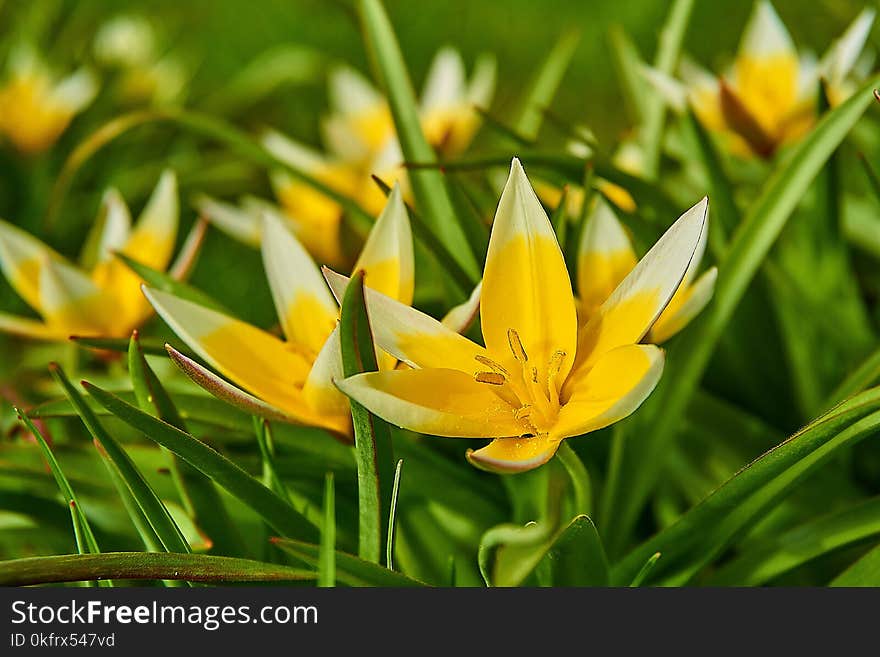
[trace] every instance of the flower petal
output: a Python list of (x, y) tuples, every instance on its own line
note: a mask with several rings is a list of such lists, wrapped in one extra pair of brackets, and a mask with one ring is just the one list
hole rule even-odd
[(563, 438), (579, 435), (602, 428), (620, 420), (634, 412), (653, 390), (660, 378), (664, 363), (664, 351), (653, 345), (642, 345), (630, 344), (613, 349), (602, 355), (585, 375), (577, 377), (572, 383), (570, 397), (563, 402), (553, 433)]
[(454, 307), (445, 315), (441, 321), (443, 325), (457, 333), (463, 334), (473, 323), (479, 314), (479, 310), (482, 287), (482, 279), (474, 288), (466, 301)]
[(176, 175), (171, 171), (166, 169), (161, 176), (147, 204), (141, 214), (123, 250), (125, 254), (135, 258), (139, 262), (155, 269), (164, 270), (172, 257), (178, 226), (179, 210)]
[[(451, 330), (435, 319), (370, 288), (365, 288), (365, 298), (375, 341), (386, 352), (415, 368), (453, 368), (471, 375), (479, 369), (475, 356), (487, 356), (484, 348)], [(338, 301), (343, 298), (349, 279), (325, 267), (323, 273)]]
[(348, 417), (349, 413), (349, 406), (347, 398), (336, 388), (335, 381), (344, 378), (338, 325), (333, 330), (320, 351), (309, 373), (303, 388), (303, 394), (310, 407), (317, 413), (325, 416)]
[(361, 374), (338, 381), (337, 386), (347, 395), (383, 419), (397, 426), (425, 434), (452, 437), (488, 438), (503, 435), (519, 435), (529, 431), (528, 424), (514, 417), (514, 409), (494, 393), (488, 384), (478, 383), (472, 376), (453, 369), (432, 368), (385, 371)]
[(583, 319), (588, 318), (592, 312), (608, 298), (617, 286), (636, 265), (637, 258), (627, 233), (608, 203), (600, 196), (583, 231), (578, 253), (578, 294), (585, 311)]
[(467, 95), (467, 99), (470, 104), (488, 109), (490, 103), (495, 89), (497, 66), (497, 62), (494, 56), (489, 54), (484, 54), (479, 56), (475, 64), (471, 79), (468, 85)]
[(796, 54), (796, 50), (792, 39), (786, 27), (770, 2), (766, 0), (760, 0), (756, 4), (743, 32), (739, 54), (756, 58), (764, 58), (784, 54)]
[(421, 112), (428, 112), (438, 109), (444, 109), (460, 104), (466, 93), (466, 79), (464, 63), (459, 52), (451, 47), (447, 46), (439, 49), (433, 59), (425, 79), (425, 83), (421, 97), (420, 108)]
[(97, 236), (96, 250), (94, 256), (94, 263), (100, 263), (113, 261), (113, 252), (123, 247), (130, 237), (132, 222), (128, 206), (117, 189), (111, 188), (104, 193), (101, 205), (101, 221), (96, 222), (95, 227), (101, 231)]
[(253, 246), (258, 246), (260, 242), (261, 226), (259, 218), (256, 214), (234, 205), (222, 202), (206, 195), (201, 195), (196, 198), (195, 205), (200, 214), (206, 218), (215, 226), (235, 239)]
[(481, 469), (502, 474), (517, 473), (533, 469), (549, 461), (555, 454), (558, 448), (560, 440), (547, 434), (539, 435), (525, 438), (498, 438), (479, 450), (468, 450), (466, 457), (471, 464)]
[(118, 308), (86, 274), (75, 267), (59, 260), (45, 260), (40, 269), (39, 278), (40, 310), (47, 322), (70, 334), (114, 334), (119, 324)]
[(399, 184), (395, 182), (384, 209), (373, 226), (352, 272), (363, 270), (366, 274), (365, 281), (370, 288), (408, 305), (412, 303), (414, 290), (414, 265), (413, 242), (409, 217), (403, 201)]
[(580, 333), (575, 368), (589, 368), (603, 354), (619, 346), (638, 343), (644, 336), (665, 308), (680, 285), (700, 243), (705, 229), (708, 199), (704, 198), (681, 216), (656, 243), (595, 313)]
[(263, 225), (263, 237), (261, 245), (264, 266), (271, 290), (277, 313), (285, 334), (290, 342), (304, 347), (316, 355), (320, 351), (334, 326), (338, 315), (338, 308), (319, 270), (308, 253), (277, 216), (265, 212), (262, 217)]
[(153, 288), (143, 287), (144, 293), (159, 315), (191, 349), (221, 374), (267, 403), (297, 417), (312, 416), (302, 396), (301, 389), (312, 363), (310, 358), (274, 336), (256, 327)]
[(11, 285), (27, 304), (36, 310), (40, 311), (40, 271), (42, 263), (49, 260), (62, 260), (61, 256), (42, 242), (23, 230), (5, 221), (0, 220), (0, 267)]
[(70, 335), (64, 331), (46, 324), (38, 320), (16, 316), (5, 313), (0, 313), (0, 331), (28, 338), (47, 340), (66, 340)]
[(481, 299), (481, 325), (488, 351), (497, 359), (515, 369), (519, 369), (509, 343), (509, 330), (517, 332), (527, 355), (537, 368), (540, 380), (546, 380), (549, 364), (556, 351), (567, 353), (557, 380), (562, 381), (570, 368), (577, 341), (577, 325), (576, 308), (564, 259), (551, 224), (528, 180), (519, 160), (513, 159), (509, 176), (497, 209), (491, 234), (483, 280)]
[(834, 42), (820, 63), (820, 67), (823, 73), (832, 84), (839, 85), (853, 69), (866, 43), (877, 12), (872, 8), (864, 8), (847, 29), (841, 37)]
[(667, 340), (680, 331), (695, 317), (704, 309), (712, 297), (717, 276), (717, 268), (713, 267), (707, 271), (692, 284), (680, 287), (664, 311), (652, 327), (650, 333), (650, 341), (659, 344)]

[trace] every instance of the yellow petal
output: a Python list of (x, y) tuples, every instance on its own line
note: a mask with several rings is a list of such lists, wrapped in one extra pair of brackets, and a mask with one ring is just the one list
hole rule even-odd
[(602, 428), (620, 420), (634, 412), (653, 390), (661, 376), (664, 362), (663, 351), (654, 345), (636, 345), (632, 344), (616, 348), (604, 354), (585, 375), (577, 377), (572, 383), (570, 397), (563, 402), (553, 433), (562, 438), (578, 435)]
[(161, 176), (148, 202), (136, 223), (130, 237), (123, 250), (125, 254), (154, 269), (164, 270), (172, 258), (178, 226), (179, 210), (176, 175), (171, 171), (166, 170)]
[(584, 309), (584, 320), (607, 299), (617, 286), (636, 265), (637, 259), (628, 235), (611, 208), (603, 199), (599, 198), (583, 231), (578, 253), (578, 294)]
[(299, 418), (311, 418), (313, 415), (302, 397), (301, 390), (311, 366), (311, 360), (288, 344), (261, 329), (161, 291), (144, 286), (144, 293), (159, 315), (193, 351), (220, 373), (265, 402)]
[(754, 116), (762, 128), (770, 134), (778, 134), (781, 126), (799, 99), (799, 59), (790, 35), (770, 3), (762, 0), (756, 6), (744, 32), (738, 55), (734, 63), (734, 74), (732, 83), (737, 95), (750, 113)]
[(265, 212), (262, 217), (263, 225), (263, 237), (261, 247), (264, 265), (278, 316), (288, 340), (297, 345), (304, 347), (315, 356), (320, 351), (335, 325), (338, 309), (320, 271), (304, 248), (277, 216)]
[(523, 472), (537, 467), (549, 461), (555, 454), (558, 448), (560, 440), (547, 434), (541, 434), (536, 436), (524, 438), (499, 438), (494, 440), (488, 445), (478, 450), (467, 452), (467, 459), (474, 465), (482, 469), (503, 474)]
[(14, 290), (35, 310), (40, 310), (40, 275), (41, 263), (50, 260), (62, 260), (61, 256), (49, 247), (23, 230), (0, 219), (0, 267)]
[(408, 305), (412, 303), (414, 288), (414, 265), (413, 242), (409, 217), (401, 195), (400, 185), (395, 183), (384, 209), (373, 226), (352, 272), (365, 271), (365, 284), (375, 290)]
[(518, 334), (529, 360), (534, 363), (541, 380), (546, 380), (549, 363), (557, 350), (567, 354), (559, 374), (561, 382), (570, 368), (577, 340), (577, 316), (568, 272), (553, 229), (518, 160), (514, 159), (494, 220), (485, 267), (481, 297), (481, 325), (488, 351), (497, 359), (515, 369), (519, 369), (509, 344), (509, 333), (512, 329)]
[(713, 267), (707, 271), (692, 284), (681, 286), (672, 299), (667, 307), (652, 327), (650, 333), (650, 341), (658, 344), (664, 342), (680, 331), (706, 307), (714, 292), (714, 287), (717, 276), (717, 268)]
[(331, 333), (317, 357), (309, 373), (303, 388), (304, 397), (312, 409), (322, 416), (348, 418), (349, 406), (347, 398), (336, 388), (335, 381), (341, 380), (344, 376), (338, 325)]
[(103, 293), (85, 273), (74, 267), (61, 261), (47, 260), (40, 269), (40, 309), (47, 323), (71, 335), (96, 335), (115, 334), (119, 324), (119, 311), (112, 299)]
[[(708, 209), (708, 199), (704, 198), (680, 217), (656, 243), (595, 313), (580, 333), (578, 342), (576, 368), (588, 368), (604, 353), (619, 346), (639, 343), (667, 305), (683, 279), (702, 238)], [(571, 384), (567, 381), (566, 390)]]
[[(102, 199), (99, 221), (95, 222), (95, 229), (101, 231), (94, 237), (97, 241), (95, 246), (94, 261), (96, 266), (113, 260), (113, 252), (123, 247), (130, 237), (132, 224), (130, 212), (128, 207), (118, 190), (114, 189), (108, 189)], [(93, 269), (92, 277), (99, 286), (103, 284), (98, 280), (103, 277)]]
[(433, 368), (397, 370), (360, 374), (337, 382), (338, 387), (346, 394), (375, 414), (394, 425), (425, 434), (452, 437), (488, 438), (503, 435), (519, 435), (528, 431), (528, 425), (514, 417), (514, 409), (494, 393), (488, 385), (476, 382), (473, 377), (458, 370)]
[(16, 316), (4, 313), (0, 313), (0, 331), (28, 338), (47, 340), (65, 340), (71, 335), (67, 332), (48, 325), (40, 321), (28, 318)]
[[(422, 368), (453, 368), (472, 375), (480, 368), (475, 357), (488, 355), (484, 348), (450, 329), (435, 319), (409, 306), (403, 304), (369, 288), (365, 288), (365, 298), (375, 341), (383, 350), (413, 367)], [(323, 273), (338, 301), (343, 298), (349, 279), (325, 267)]]

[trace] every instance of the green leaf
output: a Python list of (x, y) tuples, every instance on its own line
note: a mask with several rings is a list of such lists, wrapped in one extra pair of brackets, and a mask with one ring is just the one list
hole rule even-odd
[[(250, 432), (252, 426), (250, 417), (227, 404), (205, 394), (175, 393), (176, 407), (181, 417), (185, 420), (241, 432)], [(33, 418), (47, 418), (76, 416), (76, 411), (68, 399), (59, 399), (45, 402), (33, 408), (28, 414)], [(100, 416), (111, 415), (108, 411), (91, 399), (85, 400), (94, 413)], [(137, 404), (133, 391), (125, 391), (113, 391), (116, 395), (128, 403)], [(162, 353), (167, 354), (163, 348)]]
[[(350, 403), (354, 429), (358, 477), (359, 513), (359, 556), (379, 564), (381, 557), (381, 550), (387, 539), (387, 521), (390, 509), (394, 464), (389, 426), (352, 399)], [(359, 271), (351, 278), (342, 301), (339, 327), (344, 375), (348, 377), (364, 372), (378, 371), (378, 366), (370, 326), (364, 299), (363, 272)]]
[(161, 542), (166, 551), (183, 553), (190, 552), (190, 547), (168, 511), (126, 452), (112, 436), (105, 430), (80, 394), (69, 381), (61, 368), (54, 364), (49, 367), (54, 378), (61, 385), (89, 432), (114, 466)]
[(875, 383), (880, 379), (880, 348), (870, 354), (858, 367), (849, 374), (829, 396), (823, 404), (824, 408), (829, 409), (846, 399), (864, 390)]
[[(360, 558), (337, 550), (335, 554), (336, 568), (336, 580), (346, 585), (356, 587), (403, 587), (426, 586), (423, 583), (369, 561)], [(319, 546), (289, 539), (273, 538), (272, 543), (308, 565), (315, 566), (319, 563), (321, 551)]]
[(721, 260), (725, 254), (729, 238), (738, 228), (741, 216), (734, 197), (733, 187), (724, 169), (721, 158), (709, 134), (694, 113), (689, 106), (682, 122), (690, 136), (694, 153), (703, 170), (703, 181), (707, 185), (708, 195), (711, 201), (711, 217), (708, 224), (709, 234), (709, 247), (717, 260)]
[(553, 586), (609, 586), (609, 574), (608, 565), (601, 540), (592, 521), (585, 514), (574, 518), (568, 526), (558, 535), (538, 566), (545, 569)]
[[(658, 48), (654, 61), (654, 68), (668, 75), (672, 74), (678, 62), (691, 13), (695, 0), (675, 0), (670, 10), (666, 21), (660, 31)], [(641, 127), (640, 139), (643, 147), (644, 167), (644, 175), (649, 180), (656, 179), (659, 172), (659, 166), (662, 147), (666, 108), (665, 101), (661, 93), (648, 94), (644, 106), (644, 121)]]
[(27, 414), (16, 408), (17, 414), (39, 445), (51, 473), (58, 487), (65, 502), (70, 508), (74, 523), (74, 529), (79, 529), (79, 533), (76, 537), (80, 552), (101, 553), (88, 520), (83, 511), (67, 478), (63, 472), (51, 448), (42, 433)]
[(520, 105), (519, 113), (513, 124), (514, 132), (532, 141), (537, 138), (544, 116), (544, 112), (550, 105), (578, 46), (580, 36), (578, 31), (572, 30), (562, 35), (556, 42), (527, 88), (528, 90)]
[(25, 586), (38, 584), (98, 580), (111, 578), (145, 580), (175, 579), (197, 582), (285, 582), (315, 579), (315, 572), (251, 560), (217, 556), (172, 553), (115, 552), (93, 555), (62, 555), (37, 557), (0, 561), (0, 586)]
[(658, 551), (664, 555), (651, 575), (675, 576), (677, 581), (686, 581), (741, 533), (789, 493), (793, 487), (826, 461), (837, 451), (856, 443), (880, 428), (880, 389), (872, 389), (847, 401), (748, 465), (685, 514), (674, 524), (635, 548), (612, 567), (612, 582), (622, 585), (632, 581), (647, 560)]
[(771, 176), (734, 237), (725, 259), (720, 266), (713, 300), (689, 328), (688, 341), (679, 341), (670, 348), (666, 370), (659, 386), (637, 415), (626, 423), (638, 440), (628, 440), (624, 448), (623, 478), (620, 488), (628, 492), (618, 497), (618, 506), (611, 514), (605, 539), (616, 551), (626, 539), (660, 472), (664, 454), (669, 453), (683, 415), (715, 348), (743, 295), (777, 237), (812, 181), (870, 104), (872, 88), (880, 83), (880, 76), (869, 81), (848, 100), (828, 113), (796, 148), (786, 163)]
[(625, 103), (632, 123), (639, 124), (643, 122), (647, 112), (644, 76), (642, 70), (644, 63), (634, 43), (620, 25), (613, 25), (609, 30), (608, 36), (612, 59)]
[[(246, 549), (230, 518), (222, 499), (211, 481), (194, 467), (163, 448), (169, 460), (172, 477), (179, 495), (188, 513), (209, 536), (215, 548), (228, 554), (244, 554)], [(187, 428), (184, 419), (158, 378), (148, 364), (141, 348), (138, 332), (134, 331), (130, 340), (128, 356), (129, 372), (137, 402), (142, 410), (185, 432)]]
[[(416, 99), (402, 53), (390, 22), (380, 0), (359, 0), (357, 6), (367, 50), (374, 69), (386, 93), (403, 154), (406, 160), (425, 162), (436, 162), (435, 153), (422, 133)], [(433, 170), (411, 171), (409, 177), (418, 206), (426, 220), (462, 268), (476, 280), (478, 276), (478, 266), (468, 246), (465, 234), (458, 222), (463, 219), (455, 214), (441, 172)]]
[[(96, 349), (119, 352), (127, 352), (129, 347), (129, 340), (124, 338), (109, 338), (89, 336), (71, 336), (71, 340), (79, 346)], [(142, 351), (149, 355), (167, 355), (164, 341), (152, 339), (142, 339), (141, 344)]]
[(118, 397), (87, 382), (83, 382), (84, 387), (95, 400), (119, 419), (142, 433), (151, 440), (165, 447), (197, 469), (240, 500), (278, 532), (285, 536), (301, 536), (317, 540), (318, 533), (314, 525), (288, 503), (234, 463), (194, 437), (152, 416), (125, 402)]
[(763, 584), (816, 558), (846, 546), (880, 534), (880, 498), (874, 498), (859, 503), (849, 508), (812, 519), (764, 542), (727, 563), (710, 577), (706, 585), (717, 586), (754, 586)]
[(402, 469), (403, 459), (399, 459), (395, 469), (389, 512), (386, 546), (386, 564), (389, 569), (393, 569), (393, 555), (395, 528), (395, 520)]
[(229, 310), (211, 297), (200, 290), (192, 286), (177, 280), (168, 274), (152, 268), (121, 252), (115, 252), (115, 257), (122, 261), (127, 267), (145, 281), (147, 285), (217, 311), (229, 314)]
[(880, 587), (880, 544), (869, 551), (833, 580), (830, 582), (829, 586), (836, 587)]
[(324, 500), (324, 517), (319, 554), (318, 567), (318, 586), (325, 587), (335, 587), (335, 553), (336, 535), (335, 497), (334, 476), (332, 472), (328, 472), (325, 477)]
[(660, 558), (662, 553), (657, 552), (648, 559), (642, 568), (633, 579), (629, 587), (637, 587), (642, 585), (649, 575)]

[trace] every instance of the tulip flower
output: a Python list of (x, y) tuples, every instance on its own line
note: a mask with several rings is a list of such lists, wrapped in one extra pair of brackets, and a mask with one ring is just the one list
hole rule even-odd
[[(366, 298), (376, 343), (412, 368), (361, 374), (336, 381), (341, 391), (390, 423), (425, 434), (452, 437), (493, 439), (488, 445), (466, 455), (473, 465), (497, 472), (519, 472), (540, 466), (554, 455), (563, 439), (603, 428), (631, 414), (653, 390), (662, 372), (664, 357), (660, 347), (641, 343), (678, 288), (702, 240), (708, 207), (706, 198), (683, 215), (621, 282), (585, 325), (580, 327), (569, 275), (553, 229), (518, 160), (514, 160), (495, 215), (483, 277), (480, 310), (484, 347), (446, 328), (441, 322), (367, 287)], [(343, 294), (347, 279), (326, 269), (325, 275), (338, 298)]]
[[(331, 189), (354, 200), (370, 215), (379, 214), (386, 199), (370, 176), (376, 175), (389, 185), (399, 181), (406, 197), (408, 185), (405, 172), (401, 166), (403, 159), (387, 100), (362, 75), (352, 69), (343, 67), (331, 72), (328, 93), (331, 111), (321, 124), (326, 153), (301, 144), (275, 131), (268, 132), (263, 139), (264, 146), (277, 157), (311, 176)], [(460, 54), (450, 48), (443, 48), (435, 57), (427, 76), (419, 108), (422, 128), (429, 143), (446, 156), (457, 154), (468, 146), (481, 122), (473, 106), (488, 106), (494, 90), (495, 61), (487, 56), (480, 57), (468, 82)], [(321, 262), (336, 266), (347, 264), (340, 233), (343, 209), (336, 201), (308, 184), (278, 170), (271, 178), (273, 189), (293, 232), (311, 254)], [(260, 241), (261, 211), (266, 210), (265, 204), (246, 202), (240, 208), (202, 197), (199, 206), (204, 215), (234, 238), (256, 246)]]
[[(637, 257), (625, 229), (609, 205), (600, 198), (584, 228), (578, 252), (577, 277), (579, 300), (579, 322), (585, 325), (637, 264)], [(695, 279), (705, 249), (707, 236), (704, 232), (681, 283), (671, 300), (652, 326), (648, 335), (648, 341), (659, 344), (667, 340), (686, 326), (711, 301), (718, 270), (714, 266)]]
[(110, 190), (104, 195), (101, 218), (87, 244), (83, 259), (89, 270), (77, 266), (25, 231), (4, 221), (0, 221), (0, 266), (13, 289), (42, 317), (42, 321), (1, 313), (0, 330), (28, 337), (49, 340), (65, 340), (72, 335), (125, 337), (151, 314), (150, 308), (138, 290), (142, 280), (113, 255), (120, 252), (154, 269), (165, 269), (173, 253), (178, 225), (177, 180), (172, 172), (164, 172), (146, 206), (134, 226), (127, 206), (118, 191)]
[(0, 132), (22, 153), (33, 154), (46, 150), (55, 142), (68, 126), (74, 116), (91, 103), (97, 93), (98, 84), (92, 73), (83, 68), (59, 80), (53, 76), (44, 62), (29, 48), (16, 49), (10, 57), (7, 76), (0, 86)]
[(737, 56), (728, 72), (717, 77), (689, 61), (684, 62), (680, 69), (681, 83), (652, 70), (646, 72), (647, 77), (675, 107), (681, 108), (689, 102), (700, 120), (707, 128), (723, 136), (731, 152), (743, 157), (751, 156), (770, 157), (782, 145), (798, 139), (810, 129), (815, 121), (815, 104), (819, 79), (823, 78), (831, 104), (842, 102), (854, 88), (854, 73), (860, 68), (859, 59), (874, 19), (875, 10), (865, 9), (817, 64), (810, 54), (799, 54), (785, 26), (769, 2), (761, 0), (756, 5), (744, 31)]
[[(171, 348), (168, 352), (186, 374), (214, 395), (262, 416), (322, 428), (343, 436), (351, 436), (351, 423), (347, 398), (334, 387), (333, 380), (341, 375), (342, 369), (337, 323), (338, 307), (318, 268), (305, 249), (277, 215), (265, 213), (262, 218), (262, 257), (272, 296), (285, 339), (224, 314), (162, 291), (145, 287), (144, 293), (159, 315), (196, 354), (231, 383)], [(374, 225), (355, 266), (356, 271), (363, 270), (370, 285), (402, 303), (411, 303), (414, 289), (414, 259), (410, 225), (399, 187), (395, 186), (382, 213)]]

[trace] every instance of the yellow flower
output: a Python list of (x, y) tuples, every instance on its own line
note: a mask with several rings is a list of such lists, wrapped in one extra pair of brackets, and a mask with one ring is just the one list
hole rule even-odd
[(689, 102), (700, 120), (708, 128), (723, 135), (731, 152), (743, 157), (754, 155), (769, 158), (781, 145), (801, 138), (815, 123), (815, 103), (820, 77), (826, 80), (831, 103), (840, 103), (853, 89), (852, 73), (858, 69), (858, 60), (874, 19), (874, 10), (864, 10), (817, 64), (811, 55), (799, 54), (785, 26), (769, 2), (762, 0), (757, 3), (744, 31), (737, 56), (728, 72), (717, 77), (689, 61), (683, 62), (680, 71), (683, 85), (655, 71), (648, 70), (647, 77), (678, 108)]
[[(563, 439), (599, 429), (630, 415), (655, 387), (663, 367), (663, 352), (654, 345), (640, 343), (676, 291), (701, 240), (708, 205), (705, 199), (681, 216), (584, 325), (579, 327), (569, 274), (551, 226), (518, 160), (514, 161), (495, 216), (483, 278), (480, 313), (485, 348), (452, 331), (434, 319), (373, 290), (365, 291), (376, 342), (386, 351), (414, 368), (363, 374), (337, 381), (341, 390), (379, 416), (396, 425), (430, 435), (494, 439), (485, 447), (468, 453), (469, 460), (479, 467), (502, 472), (524, 471), (539, 466), (552, 457)], [(347, 278), (324, 271), (338, 298), (343, 293)]]
[(7, 78), (0, 88), (0, 133), (10, 140), (19, 151), (29, 154), (41, 152), (51, 146), (65, 130), (75, 115), (91, 103), (97, 92), (97, 81), (89, 71), (81, 69), (60, 80), (56, 80), (42, 61), (29, 48), (15, 51), (11, 57)]
[(29, 337), (52, 340), (65, 340), (72, 335), (107, 336), (126, 336), (149, 316), (150, 308), (139, 292), (140, 278), (113, 256), (115, 252), (121, 252), (143, 264), (155, 269), (164, 270), (172, 257), (178, 225), (178, 205), (176, 180), (173, 173), (167, 171), (162, 176), (144, 210), (133, 228), (129, 211), (118, 192), (111, 190), (104, 195), (102, 215), (88, 243), (84, 260), (88, 260), (88, 271), (77, 266), (28, 233), (4, 221), (0, 221), (0, 267), (14, 289), (42, 317), (42, 321), (0, 313), (0, 330)]
[[(264, 212), (261, 247), (264, 265), (276, 310), (285, 338), (281, 339), (257, 327), (159, 290), (145, 288), (144, 292), (156, 311), (187, 345), (214, 369), (236, 385), (230, 384), (176, 351), (168, 349), (174, 360), (194, 381), (219, 397), (261, 415), (296, 423), (320, 427), (345, 436), (351, 435), (348, 401), (331, 383), (342, 373), (337, 321), (338, 307), (318, 268), (305, 249), (277, 215)], [(363, 270), (370, 285), (402, 303), (412, 303), (414, 283), (414, 257), (409, 219), (399, 189), (396, 185), (382, 213), (374, 225), (355, 266), (356, 271)]]
[[(579, 300), (579, 320), (582, 325), (588, 322), (637, 264), (637, 257), (625, 229), (607, 203), (600, 198), (584, 228), (578, 252), (577, 277)], [(707, 233), (704, 231), (681, 283), (671, 300), (650, 329), (647, 340), (658, 344), (664, 342), (686, 326), (711, 301), (718, 270), (714, 266), (695, 279), (705, 249)]]
[[(299, 143), (275, 131), (268, 132), (263, 138), (263, 145), (277, 157), (311, 176), (331, 189), (354, 200), (370, 215), (379, 214), (386, 199), (370, 176), (376, 175), (389, 185), (400, 182), (405, 199), (409, 196), (402, 154), (387, 101), (362, 75), (350, 68), (342, 67), (330, 73), (328, 93), (331, 113), (320, 123), (326, 154)], [(435, 57), (427, 77), (420, 106), (423, 130), (430, 143), (445, 155), (457, 154), (469, 144), (479, 125), (479, 117), (473, 105), (489, 105), (494, 87), (495, 61), (485, 56), (478, 60), (471, 81), (467, 80), (461, 56), (452, 48), (443, 48)], [(292, 231), (317, 261), (338, 267), (348, 265), (340, 236), (343, 209), (336, 201), (309, 185), (278, 170), (271, 179), (275, 194)], [(261, 223), (256, 208), (265, 209), (266, 203), (245, 202), (240, 209), (204, 197), (199, 205), (202, 213), (220, 228), (235, 238), (254, 245), (259, 244)]]

